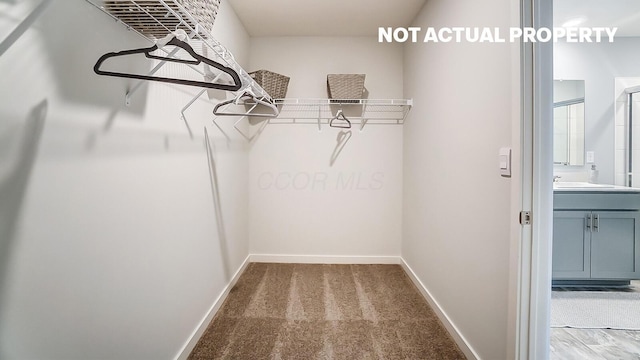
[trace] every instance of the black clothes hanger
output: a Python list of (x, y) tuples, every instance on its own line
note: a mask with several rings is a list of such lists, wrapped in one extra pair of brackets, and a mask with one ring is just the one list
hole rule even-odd
[[(192, 60), (171, 58), (150, 54), (154, 51), (158, 49), (157, 45), (147, 48), (143, 48), (106, 53), (100, 57), (94, 67), (94, 72), (99, 75), (102, 75), (138, 79), (179, 84), (217, 89), (231, 91), (237, 91), (242, 87), (242, 83), (238, 73), (234, 70), (210, 59), (197, 54), (189, 44), (174, 37), (167, 42), (167, 45), (171, 45), (179, 47), (187, 51), (194, 59)], [(234, 84), (222, 84), (200, 81), (172, 78), (107, 71), (101, 70), (100, 67), (104, 61), (110, 58), (115, 57), (136, 54), (143, 53), (147, 58), (186, 64), (197, 65), (203, 62), (220, 70), (228, 74), (233, 78)]]
[[(351, 128), (351, 122), (345, 116), (341, 108), (336, 113), (336, 114), (331, 120), (330, 118), (329, 124), (331, 127), (342, 128)], [(333, 122), (337, 120), (342, 120), (340, 121), (335, 123)]]

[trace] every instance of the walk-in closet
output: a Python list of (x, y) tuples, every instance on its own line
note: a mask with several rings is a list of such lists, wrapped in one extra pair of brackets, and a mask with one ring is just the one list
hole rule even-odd
[[(116, 0), (0, 1), (0, 359), (8, 359), (505, 359), (515, 353), (519, 234), (520, 62), (518, 44), (429, 43), (380, 40), (378, 27), (519, 26), (519, 11), (512, 0), (434, 0), (372, 1)], [(507, 160), (512, 170), (508, 175), (499, 167)]]

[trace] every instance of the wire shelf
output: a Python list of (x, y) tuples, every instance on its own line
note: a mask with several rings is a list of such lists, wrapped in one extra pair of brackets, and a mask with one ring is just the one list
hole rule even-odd
[[(217, 12), (217, 7), (208, 10), (205, 14), (200, 13), (194, 14), (193, 6), (184, 7), (188, 2), (184, 0), (120, 0), (112, 1), (85, 0), (131, 30), (153, 43), (157, 39), (172, 33), (176, 30), (181, 29), (187, 32), (191, 40), (200, 41), (205, 47), (203, 55), (222, 64), (231, 68), (238, 73), (242, 83), (242, 88), (236, 92), (240, 94), (247, 93), (267, 101), (273, 101), (270, 96), (238, 63), (231, 52), (214, 38), (210, 32), (213, 19), (203, 24), (203, 21), (197, 21)], [(210, 0), (218, 4), (220, 0)], [(199, 71), (201, 75), (205, 74)]]
[[(167, 35), (167, 29), (177, 29), (188, 30), (181, 20), (184, 19), (193, 29), (198, 24), (210, 32), (216, 15), (219, 4), (219, 0), (202, 0), (198, 1), (194, 0), (180, 1), (176, 2), (168, 1), (166, 3), (175, 13), (179, 14), (181, 19), (171, 16), (167, 16), (168, 12), (164, 5), (157, 1), (104, 0), (101, 5), (104, 10), (120, 20), (128, 26), (149, 37), (161, 38)], [(178, 2), (197, 14), (183, 13), (183, 7), (178, 6)], [(194, 22), (190, 19), (198, 17), (198, 22)], [(161, 23), (155, 20), (165, 17)], [(203, 10), (197, 12), (196, 7)]]
[(280, 115), (275, 119), (271, 120), (271, 123), (276, 123), (281, 119), (300, 120), (315, 120), (315, 122), (305, 122), (308, 123), (315, 123), (318, 121), (332, 118), (338, 110), (342, 110), (344, 114), (351, 120), (392, 124), (402, 124), (413, 104), (412, 99), (347, 99), (343, 100), (337, 99), (275, 99), (274, 101), (280, 110)]

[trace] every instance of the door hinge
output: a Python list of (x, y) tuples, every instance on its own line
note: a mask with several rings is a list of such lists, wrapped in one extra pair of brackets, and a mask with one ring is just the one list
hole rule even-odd
[(532, 220), (531, 211), (521, 211), (519, 215), (519, 220), (521, 225), (530, 225)]

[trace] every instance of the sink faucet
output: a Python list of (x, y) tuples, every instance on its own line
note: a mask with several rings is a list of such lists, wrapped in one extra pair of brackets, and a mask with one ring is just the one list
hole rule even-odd
[(558, 182), (561, 177), (562, 176), (556, 176), (558, 175), (554, 176), (553, 177), (553, 182)]

